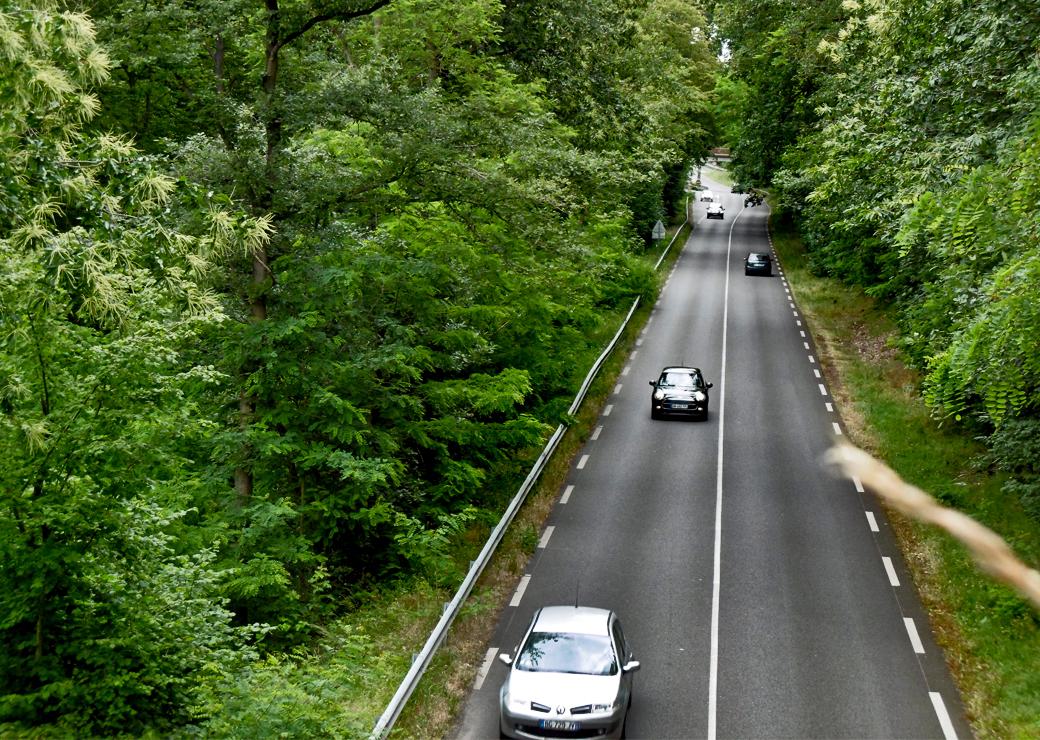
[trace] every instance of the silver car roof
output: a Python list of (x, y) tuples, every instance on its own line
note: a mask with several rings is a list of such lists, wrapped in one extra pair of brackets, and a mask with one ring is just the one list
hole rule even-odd
[(595, 607), (575, 606), (549, 606), (541, 608), (533, 628), (537, 632), (553, 632), (598, 635), (609, 635), (608, 629), (610, 614), (610, 610)]

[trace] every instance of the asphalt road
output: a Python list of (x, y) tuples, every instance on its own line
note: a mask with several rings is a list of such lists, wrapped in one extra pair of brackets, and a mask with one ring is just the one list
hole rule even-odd
[[(970, 738), (958, 696), (880, 508), (852, 482), (834, 477), (820, 461), (841, 430), (840, 419), (821, 374), (811, 336), (782, 276), (745, 277), (742, 259), (748, 250), (769, 251), (765, 206), (743, 208), (743, 196), (708, 182), (727, 209), (724, 220), (704, 220), (704, 204), (697, 203), (696, 223), (591, 438), (577, 457), (512, 605), (503, 612), (486, 661), (453, 735), (460, 738), (498, 737), (498, 692), (507, 670), (494, 656), (513, 652), (537, 606), (578, 602), (617, 610), (642, 669), (636, 675), (628, 738)], [(714, 385), (708, 421), (651, 421), (649, 382), (668, 364), (697, 365)]]

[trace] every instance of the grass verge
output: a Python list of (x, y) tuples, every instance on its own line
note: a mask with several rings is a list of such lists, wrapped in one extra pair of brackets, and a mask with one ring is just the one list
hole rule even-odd
[[(1017, 500), (1001, 493), (1002, 480), (985, 468), (985, 448), (960, 430), (938, 424), (920, 399), (918, 375), (907, 367), (889, 340), (897, 333), (892, 320), (873, 301), (855, 289), (810, 273), (801, 242), (789, 233), (774, 233), (774, 245), (794, 294), (817, 342), (820, 360), (851, 440), (881, 459), (910, 482), (997, 531), (1032, 568), (1040, 562), (1040, 524), (1023, 511)], [(961, 546), (945, 534), (888, 511), (889, 516), (945, 657), (960, 687), (968, 718), (979, 738), (1040, 738), (1040, 617), (1025, 601), (980, 573)]]

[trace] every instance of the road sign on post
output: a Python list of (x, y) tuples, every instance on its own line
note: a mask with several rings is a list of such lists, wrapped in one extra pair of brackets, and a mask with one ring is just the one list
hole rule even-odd
[(665, 228), (661, 220), (658, 220), (655, 224), (652, 231), (652, 238), (656, 241), (664, 238), (665, 234)]

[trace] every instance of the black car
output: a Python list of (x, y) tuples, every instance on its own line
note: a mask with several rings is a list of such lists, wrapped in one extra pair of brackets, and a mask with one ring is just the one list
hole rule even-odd
[(772, 262), (771, 257), (768, 253), (752, 252), (747, 254), (745, 261), (745, 275), (757, 275), (772, 276)]
[(658, 419), (668, 416), (679, 416), (706, 419), (708, 414), (709, 397), (708, 391), (714, 385), (705, 381), (699, 368), (691, 367), (674, 366), (664, 368), (656, 381), (650, 381), (650, 385), (654, 387), (651, 397), (651, 418)]

